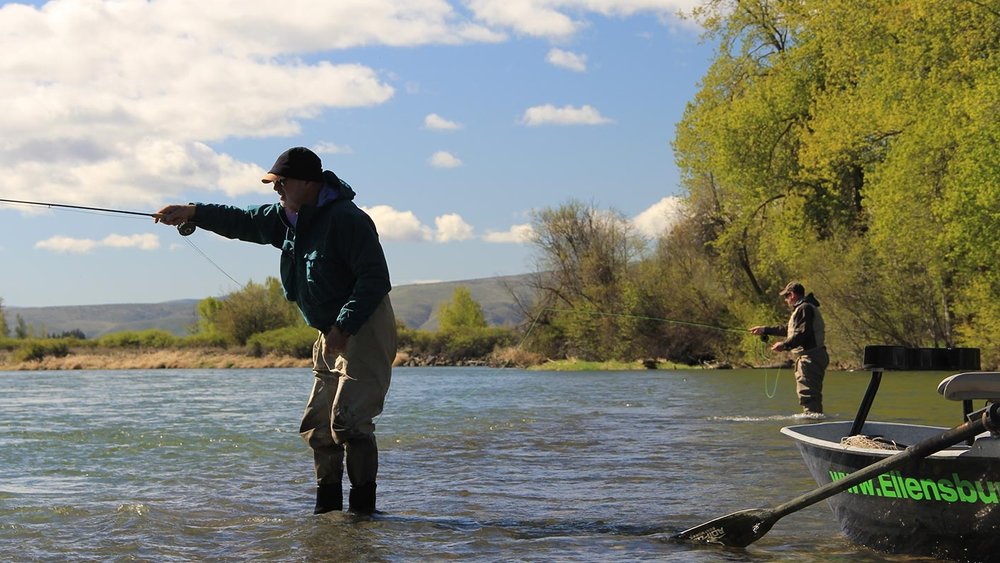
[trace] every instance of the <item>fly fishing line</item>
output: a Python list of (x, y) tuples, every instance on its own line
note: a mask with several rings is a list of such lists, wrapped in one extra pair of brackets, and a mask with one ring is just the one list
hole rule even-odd
[[(520, 349), (531, 333), (542, 314), (546, 311), (579, 314), (609, 316), (647, 320), (714, 330), (739, 333), (744, 335), (747, 333), (746, 329), (720, 326), (697, 322), (648, 316), (594, 311), (585, 311), (548, 307), (543, 307), (535, 316), (518, 345)], [(773, 386), (769, 387), (768, 383), (770, 370), (764, 365), (764, 394), (769, 399), (773, 399), (776, 395), (781, 369), (780, 365), (775, 371)], [(759, 363), (763, 363), (768, 357), (766, 347), (766, 337), (762, 336), (757, 342), (754, 348)]]
[[(91, 214), (114, 214), (135, 217), (142, 217), (159, 218), (160, 214), (89, 206), (45, 202), (0, 198), (0, 203), (27, 206), (34, 206), (73, 211)], [(185, 222), (176, 227), (179, 234), (184, 237), (187, 244), (240, 288), (243, 286), (188, 238), (192, 234), (196, 231), (196, 225), (192, 222)]]
[[(159, 214), (144, 212), (140, 212), (116, 209), (46, 202), (31, 201), (0, 198), (0, 203), (63, 209), (71, 210), (96, 212), (125, 215), (158, 218)], [(196, 230), (196, 226), (192, 223), (186, 222), (177, 226), (178, 233), (184, 236), (189, 236)]]
[[(769, 399), (775, 399), (779, 379), (781, 372), (781, 367), (776, 368), (775, 371), (773, 387), (769, 390), (768, 387), (769, 369), (766, 365), (763, 369), (764, 375), (764, 390), (765, 396)], [(766, 343), (762, 339), (756, 346), (758, 360), (761, 362), (768, 359), (766, 351)]]

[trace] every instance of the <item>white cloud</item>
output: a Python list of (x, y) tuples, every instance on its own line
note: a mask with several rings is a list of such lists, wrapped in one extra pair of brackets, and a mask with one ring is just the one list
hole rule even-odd
[(600, 112), (589, 104), (578, 108), (569, 105), (559, 108), (549, 104), (539, 106), (535, 106), (527, 109), (519, 122), (529, 126), (552, 125), (599, 125), (613, 123), (611, 119), (601, 116)]
[(462, 166), (462, 161), (447, 151), (437, 151), (430, 157), (429, 162), (434, 168), (454, 168)]
[(353, 154), (353, 149), (347, 145), (339, 145), (328, 142), (319, 142), (312, 149), (318, 154)]
[(547, 55), (546, 60), (554, 66), (578, 72), (585, 72), (587, 69), (587, 56), (556, 48), (552, 48)]
[(436, 230), (435, 239), (439, 242), (447, 242), (469, 240), (473, 235), (473, 229), (459, 214), (448, 214), (437, 217), (435, 220)]
[(423, 224), (412, 211), (401, 211), (387, 205), (379, 205), (362, 208), (375, 222), (380, 237), (383, 241), (406, 242), (434, 242), (445, 243), (472, 239), (474, 229), (458, 214), (447, 214), (436, 217), (434, 230)]
[(414, 213), (410, 211), (399, 211), (390, 206), (379, 205), (371, 207), (362, 208), (372, 219), (375, 223), (381, 239), (388, 241), (413, 241), (430, 240), (434, 237), (432, 230), (421, 223)]
[(683, 218), (685, 211), (684, 202), (681, 198), (674, 196), (667, 196), (633, 218), (632, 223), (639, 232), (649, 238), (655, 238), (668, 233), (679, 220)]
[(100, 241), (89, 239), (81, 239), (62, 236), (54, 236), (36, 243), (35, 248), (61, 253), (69, 253), (78, 254), (87, 253), (101, 247), (116, 248), (134, 248), (147, 251), (157, 249), (160, 245), (158, 236), (151, 234), (139, 234), (127, 236), (115, 234), (111, 234)]
[(424, 120), (424, 125), (427, 129), (439, 131), (449, 131), (461, 129), (462, 125), (444, 118), (435, 113), (433, 113), (426, 116)]
[(495, 243), (525, 243), (530, 242), (534, 234), (534, 232), (530, 224), (513, 225), (508, 231), (499, 232), (495, 231), (490, 231), (483, 237), (486, 242)]

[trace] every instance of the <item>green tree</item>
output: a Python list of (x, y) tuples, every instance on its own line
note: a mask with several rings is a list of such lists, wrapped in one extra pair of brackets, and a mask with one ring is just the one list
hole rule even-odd
[(0, 338), (6, 338), (10, 336), (10, 329), (6, 317), (4, 310), (3, 304), (3, 300), (4, 299), (0, 298)]
[(633, 263), (641, 257), (645, 247), (643, 239), (634, 232), (630, 222), (618, 212), (600, 210), (591, 205), (572, 201), (557, 208), (540, 210), (533, 217), (533, 243), (538, 251), (538, 273), (532, 283), (539, 296), (533, 317), (535, 326), (534, 346), (548, 355), (574, 356), (583, 359), (628, 358), (645, 353), (636, 349), (639, 342), (635, 337), (642, 324), (638, 319), (646, 314), (649, 301), (646, 289), (637, 283), (632, 273)]
[(479, 303), (474, 300), (468, 288), (464, 286), (459, 286), (454, 291), (450, 302), (443, 302), (439, 309), (439, 322), (440, 330), (452, 332), (467, 329), (474, 329), (485, 328), (487, 324), (483, 310)]
[(212, 297), (199, 301), (196, 307), (196, 311), (198, 318), (198, 322), (194, 329), (195, 333), (200, 333), (206, 335), (213, 335), (219, 332), (216, 323), (216, 317), (223, 304), (223, 300)]
[(674, 361), (692, 364), (711, 359), (728, 359), (739, 357), (741, 346), (746, 346), (748, 352), (755, 349), (752, 342), (733, 327), (743, 326), (739, 318), (768, 318), (769, 310), (742, 311), (739, 302), (731, 301), (729, 287), (718, 275), (718, 256), (706, 251), (704, 236), (701, 226), (690, 218), (684, 218), (657, 242), (656, 251), (645, 264), (640, 278), (653, 294), (658, 315), (668, 320), (659, 323), (645, 334), (652, 339), (651, 346), (656, 352), (655, 357), (663, 357)]
[(15, 338), (20, 339), (26, 339), (33, 336), (33, 330), (26, 322), (20, 314), (16, 314), (15, 321), (15, 331), (14, 329)]
[(208, 298), (199, 303), (198, 308), (200, 330), (207, 334), (218, 334), (243, 346), (252, 335), (284, 327), (290, 327), (303, 324), (302, 318), (294, 304), (289, 302), (284, 298), (280, 282), (276, 278), (268, 277), (262, 285), (250, 281), (244, 288), (219, 300)]

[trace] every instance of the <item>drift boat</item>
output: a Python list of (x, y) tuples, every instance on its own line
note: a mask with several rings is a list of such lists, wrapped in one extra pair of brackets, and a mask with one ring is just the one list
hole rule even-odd
[[(827, 499), (845, 536), (855, 543), (885, 552), (924, 555), (963, 561), (1000, 561), (1000, 434), (985, 431), (964, 442), (918, 459), (911, 459)], [(910, 445), (932, 440), (947, 428), (866, 420), (884, 370), (967, 370), (942, 380), (937, 390), (946, 400), (961, 401), (963, 418), (971, 420), (980, 413), (972, 413), (974, 402), (1000, 402), (1000, 372), (980, 372), (978, 349), (909, 349), (898, 347), (870, 346), (865, 349), (865, 365), (872, 370), (872, 378), (854, 421), (824, 422), (785, 427), (780, 432), (794, 439), (814, 480), (824, 486), (898, 453)]]

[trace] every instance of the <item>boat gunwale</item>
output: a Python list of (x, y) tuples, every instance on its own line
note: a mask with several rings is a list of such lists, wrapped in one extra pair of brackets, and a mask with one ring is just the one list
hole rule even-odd
[[(904, 450), (874, 448), (868, 448), (844, 444), (823, 438), (819, 438), (800, 431), (808, 428), (819, 429), (845, 427), (841, 435), (846, 435), (853, 424), (849, 421), (829, 421), (787, 426), (780, 429), (781, 433), (793, 439), (799, 444), (806, 444), (824, 450), (840, 452), (862, 454), (880, 457), (888, 457)], [(926, 458), (945, 460), (961, 457), (995, 458), (996, 456), (966, 444), (959, 444), (930, 455)], [(929, 431), (928, 435), (945, 432), (949, 428), (934, 426), (904, 423), (869, 421), (866, 425), (876, 425), (905, 430), (922, 430)], [(984, 438), (990, 439), (990, 434), (986, 432), (976, 436), (977, 440)]]

